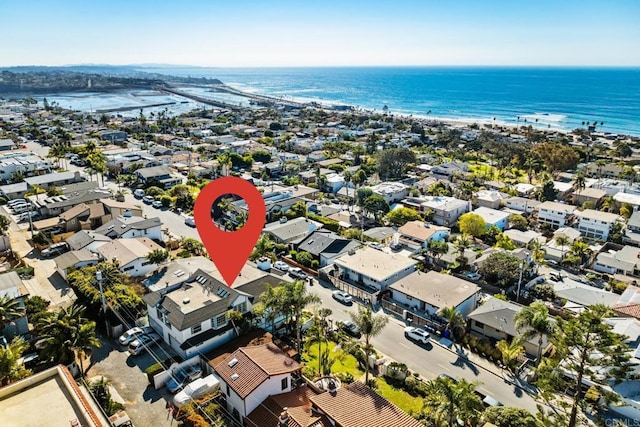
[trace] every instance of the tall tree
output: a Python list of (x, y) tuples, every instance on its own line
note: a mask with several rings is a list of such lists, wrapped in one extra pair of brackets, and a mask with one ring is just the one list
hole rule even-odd
[(416, 158), (414, 152), (407, 148), (389, 148), (391, 149), (382, 150), (377, 157), (377, 169), (381, 178), (385, 180), (395, 178), (400, 178), (404, 175), (405, 169), (408, 165), (416, 162)]
[(556, 244), (560, 245), (561, 247), (561, 262), (564, 258), (564, 254), (565, 256), (564, 249), (569, 243), (569, 238), (563, 235), (561, 235), (555, 238)]
[(423, 409), (427, 419), (434, 425), (442, 425), (442, 423), (450, 427), (456, 427), (459, 419), (474, 425), (481, 414), (484, 408), (480, 398), (475, 392), (476, 383), (472, 383), (462, 379), (455, 382), (451, 379), (447, 378), (438, 378), (434, 380), (428, 381), (425, 388), (426, 396), (423, 402)]
[(583, 173), (580, 172), (575, 175), (572, 187), (575, 192), (579, 194), (586, 188), (586, 178)]
[(459, 217), (458, 222), (458, 226), (461, 232), (472, 236), (478, 238), (485, 234), (487, 230), (487, 225), (483, 218), (479, 215), (471, 212), (463, 214)]
[(445, 333), (447, 331), (451, 332), (451, 337), (455, 342), (455, 335), (456, 331), (463, 331), (466, 325), (466, 321), (461, 313), (454, 307), (450, 306), (451, 307), (443, 307), (436, 313), (446, 321)]
[(356, 313), (351, 312), (349, 313), (353, 321), (359, 328), (365, 341), (365, 346), (364, 350), (365, 354), (365, 384), (368, 384), (369, 370), (369, 357), (373, 349), (370, 343), (371, 338), (379, 335), (387, 324), (390, 319), (385, 315), (374, 315), (369, 307), (363, 308), (358, 305), (358, 312)]
[(515, 323), (516, 329), (520, 335), (518, 336), (523, 340), (528, 340), (537, 337), (538, 341), (536, 364), (539, 365), (541, 360), (543, 340), (545, 336), (550, 337), (556, 330), (556, 325), (549, 316), (548, 307), (542, 302), (533, 302), (530, 306), (525, 307), (516, 314), (515, 319)]
[[(583, 380), (588, 380), (592, 382), (606, 402), (615, 402), (619, 397), (609, 390), (608, 384), (626, 379), (630, 373), (629, 348), (623, 341), (624, 337), (614, 332), (612, 327), (603, 320), (613, 315), (612, 311), (606, 306), (599, 304), (588, 307), (576, 316), (566, 320), (558, 318), (556, 332), (550, 337), (556, 349), (554, 356), (545, 360), (537, 370), (538, 378), (536, 384), (542, 392), (540, 397), (554, 405), (560, 413), (546, 414), (563, 419), (563, 425), (570, 427), (585, 425), (586, 421), (579, 413), (579, 409), (583, 407), (585, 396), (583, 392)], [(558, 395), (557, 390), (572, 390), (572, 394), (568, 400), (564, 395)]]
[(515, 337), (510, 340), (503, 340), (499, 341), (496, 345), (501, 354), (502, 361), (506, 367), (513, 372), (515, 371), (515, 365), (517, 362), (519, 357), (526, 353), (519, 337)]

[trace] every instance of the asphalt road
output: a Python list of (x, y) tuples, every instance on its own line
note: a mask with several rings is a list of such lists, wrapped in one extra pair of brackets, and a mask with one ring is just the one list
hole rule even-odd
[[(508, 383), (501, 377), (487, 371), (483, 367), (472, 362), (477, 356), (471, 355), (467, 358), (455, 352), (455, 347), (451, 351), (436, 344), (422, 346), (406, 339), (403, 334), (404, 324), (395, 318), (391, 318), (390, 322), (372, 342), (376, 350), (395, 360), (406, 364), (411, 371), (417, 372), (426, 379), (434, 379), (443, 372), (455, 378), (464, 378), (470, 381), (479, 382), (478, 389), (483, 392), (492, 396), (507, 406), (521, 407), (537, 413), (536, 403), (533, 397), (513, 385)], [(333, 321), (350, 319), (349, 312), (357, 312), (357, 304), (347, 306), (336, 301), (331, 296), (332, 288), (321, 285), (314, 281), (314, 285), (308, 289), (323, 299), (322, 306), (331, 309)]]

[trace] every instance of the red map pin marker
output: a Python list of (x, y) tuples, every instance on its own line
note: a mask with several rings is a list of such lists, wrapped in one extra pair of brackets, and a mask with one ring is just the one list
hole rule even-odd
[[(228, 286), (232, 285), (249, 257), (262, 231), (266, 218), (266, 207), (261, 194), (254, 185), (243, 179), (235, 177), (222, 177), (214, 180), (203, 188), (197, 198), (194, 205), (194, 217), (198, 233), (204, 245), (221, 275)], [(230, 232), (222, 230), (213, 222), (211, 215), (212, 205), (219, 197), (226, 194), (233, 194), (243, 198), (249, 209), (248, 221), (238, 230)]]

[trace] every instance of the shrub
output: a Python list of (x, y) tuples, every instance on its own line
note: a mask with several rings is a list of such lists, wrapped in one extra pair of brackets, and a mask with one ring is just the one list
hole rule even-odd
[(336, 374), (336, 377), (344, 384), (349, 384), (353, 383), (355, 379), (354, 378), (352, 374), (348, 372), (340, 372)]
[(172, 357), (156, 363), (148, 367), (145, 371), (146, 374), (150, 383), (153, 381), (153, 377), (164, 370), (168, 369), (173, 363), (178, 363), (182, 362), (182, 358), (175, 356), (177, 357)]

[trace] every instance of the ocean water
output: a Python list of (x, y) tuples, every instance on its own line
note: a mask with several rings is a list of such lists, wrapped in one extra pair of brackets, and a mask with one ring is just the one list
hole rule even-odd
[(525, 123), (544, 128), (571, 130), (582, 125), (583, 121), (605, 123), (598, 130), (640, 136), (640, 68), (541, 68), (473, 67), (338, 67), (316, 68), (186, 68), (147, 68), (146, 71), (186, 76), (205, 76), (219, 79), (229, 85), (247, 91), (302, 100), (351, 105), (381, 111), (385, 104), (392, 113), (453, 119), (486, 123), (493, 121), (510, 124)]

